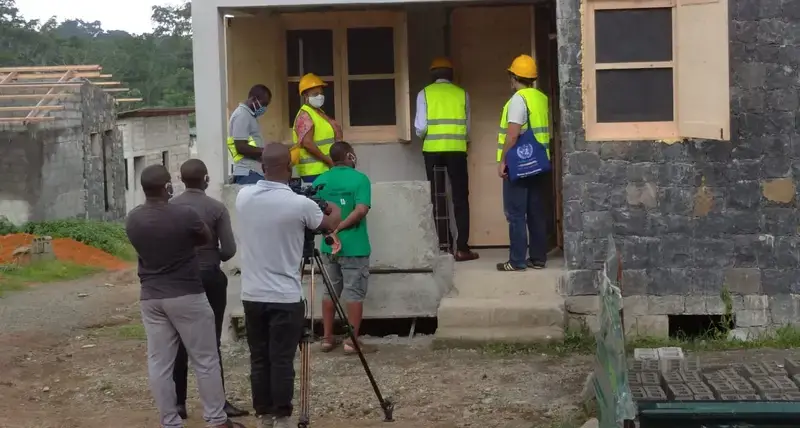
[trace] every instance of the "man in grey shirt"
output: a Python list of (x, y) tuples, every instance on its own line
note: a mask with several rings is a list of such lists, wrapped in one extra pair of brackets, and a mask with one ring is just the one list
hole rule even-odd
[(264, 84), (257, 84), (250, 89), (247, 100), (239, 104), (230, 116), (229, 125), (229, 136), (227, 140), (227, 146), (233, 161), (233, 184), (253, 184), (263, 179), (262, 168), (260, 163), (261, 155), (264, 143), (258, 120), (266, 111), (272, 96), (271, 92)]
[[(190, 159), (180, 166), (181, 181), (187, 186), (185, 192), (170, 200), (171, 203), (190, 207), (196, 211), (211, 233), (211, 240), (205, 245), (197, 248), (200, 276), (205, 293), (214, 314), (216, 331), (217, 351), (220, 356), (220, 372), (224, 373), (219, 348), (227, 299), (227, 277), (220, 267), (221, 262), (230, 260), (236, 254), (236, 244), (232, 230), (229, 212), (224, 204), (206, 195), (205, 190), (208, 186), (209, 178), (206, 165), (200, 159)], [(173, 378), (176, 386), (178, 413), (183, 419), (187, 418), (186, 402), (187, 396), (188, 356), (182, 342), (176, 356)], [(246, 416), (249, 412), (239, 409), (226, 400), (224, 411), (230, 417)]]
[(209, 426), (219, 428), (244, 428), (241, 424), (231, 422), (224, 411), (225, 399), (218, 352), (214, 338), (214, 315), (204, 291), (195, 247), (209, 244), (212, 240), (211, 233), (195, 210), (187, 206), (167, 203), (172, 195), (171, 176), (163, 165), (151, 165), (144, 169), (141, 176), (141, 185), (147, 201), (131, 211), (126, 219), (126, 233), (138, 256), (138, 272), (141, 284), (141, 314), (147, 338), (147, 357), (151, 390), (160, 414), (161, 426), (165, 428), (179, 428), (183, 426), (176, 404), (175, 385), (171, 377), (180, 341), (185, 345), (195, 371), (203, 409), (203, 417)]

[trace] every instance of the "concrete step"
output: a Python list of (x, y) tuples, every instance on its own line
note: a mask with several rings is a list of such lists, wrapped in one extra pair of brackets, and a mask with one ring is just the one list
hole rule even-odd
[(456, 290), (450, 295), (468, 298), (484, 298), (488, 299), (508, 297), (515, 298), (519, 296), (539, 296), (556, 298), (560, 297), (557, 291), (559, 280), (563, 274), (563, 269), (557, 268), (549, 268), (541, 270), (530, 269), (522, 272), (508, 272), (500, 273), (489, 270), (481, 270), (457, 271), (454, 282)]
[(545, 299), (538, 296), (516, 296), (512, 298), (494, 298), (490, 299), (457, 297), (443, 299), (438, 310), (438, 328), (478, 328), (501, 327), (556, 327), (563, 328), (565, 321), (563, 302), (559, 295), (557, 299)]
[(434, 337), (434, 346), (439, 348), (454, 347), (452, 348), (481, 346), (486, 344), (495, 343), (528, 344), (562, 340), (564, 336), (563, 328), (557, 327), (498, 327), (468, 328), (456, 327), (444, 328), (440, 326), (437, 330)]

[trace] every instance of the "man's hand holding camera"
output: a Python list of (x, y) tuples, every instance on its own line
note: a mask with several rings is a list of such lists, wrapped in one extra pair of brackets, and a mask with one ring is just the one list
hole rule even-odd
[[(337, 254), (341, 249), (341, 242), (338, 237), (337, 233), (340, 227), (340, 224), (339, 227), (331, 229), (334, 231), (325, 234), (325, 239), (327, 243), (331, 246), (332, 254)], [(338, 205), (332, 202), (328, 202), (323, 213), (325, 214), (325, 218), (332, 218), (330, 217), (341, 219), (341, 211)], [(332, 230), (330, 229), (322, 229), (325, 230)], [(325, 221), (323, 218), (323, 225)]]

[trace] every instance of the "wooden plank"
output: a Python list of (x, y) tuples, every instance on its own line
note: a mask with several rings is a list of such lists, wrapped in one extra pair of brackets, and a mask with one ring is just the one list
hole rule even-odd
[[(15, 78), (17, 80), (25, 80), (56, 79), (60, 79), (63, 75), (63, 73), (26, 73), (24, 74), (17, 74)], [(78, 78), (110, 78), (114, 75), (108, 74), (102, 74), (98, 71), (99, 72), (78, 72), (73, 74), (73, 77)]]
[(80, 87), (83, 83), (57, 83), (48, 83), (26, 84), (4, 84), (0, 85), (0, 89), (30, 89), (41, 88), (64, 87)]
[(44, 117), (26, 118), (21, 117), (17, 118), (0, 118), (0, 123), (20, 123), (39, 122), (50, 121), (56, 119), (53, 117)]
[(16, 77), (18, 73), (16, 72), (9, 72), (1, 81), (0, 79), (0, 84), (4, 84), (11, 81)]
[[(43, 97), (30, 112), (27, 116), (27, 118), (32, 118), (37, 116), (40, 110), (51, 110), (48, 108), (42, 108), (47, 99)], [(60, 83), (68, 80), (72, 77), (74, 73), (72, 70), (68, 70), (61, 76), (58, 82)], [(51, 87), (46, 95), (50, 95), (56, 92), (56, 87)]]
[(99, 86), (112, 86), (119, 85), (122, 83), (118, 81), (98, 82), (90, 81), (90, 83)]
[(54, 110), (64, 110), (65, 106), (61, 105), (57, 105), (47, 106), (41, 105), (43, 106), (12, 106), (0, 107), (0, 111), (13, 112), (35, 110), (53, 111)]
[(143, 98), (119, 98), (114, 100), (117, 102), (139, 102), (143, 101)]
[(125, 92), (130, 91), (130, 88), (104, 88), (103, 91), (106, 92)]
[(5, 73), (16, 72), (20, 73), (31, 72), (56, 72), (77, 71), (99, 71), (103, 69), (100, 65), (67, 65), (63, 66), (39, 66), (17, 67), (0, 67), (0, 73)]
[(6, 95), (0, 95), (0, 100), (32, 99), (51, 98), (57, 98), (69, 96), (74, 95), (71, 93), (62, 93), (60, 94), (28, 94)]

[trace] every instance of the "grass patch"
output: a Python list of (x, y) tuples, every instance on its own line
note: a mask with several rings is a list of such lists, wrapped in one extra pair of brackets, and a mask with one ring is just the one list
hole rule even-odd
[(143, 324), (139, 321), (133, 323), (101, 327), (95, 330), (92, 334), (97, 336), (108, 337), (125, 340), (138, 340), (142, 341), (146, 340), (146, 336)]
[[(626, 349), (629, 354), (636, 348), (680, 347), (687, 351), (699, 352), (756, 349), (781, 349), (800, 348), (800, 328), (791, 326), (784, 326), (758, 336), (752, 337), (748, 340), (730, 339), (718, 329), (711, 329), (706, 334), (691, 338), (685, 337), (666, 338), (644, 337), (629, 338), (626, 342)], [(593, 334), (584, 328), (577, 330), (567, 330), (564, 339), (540, 344), (513, 344), (493, 343), (482, 346), (481, 350), (489, 354), (504, 356), (524, 354), (539, 354), (557, 356), (594, 354), (596, 350), (596, 342)]]
[(78, 279), (101, 271), (103, 269), (54, 260), (42, 261), (23, 266), (6, 266), (0, 267), (0, 296), (8, 292), (22, 289), (26, 284), (37, 284)]
[(26, 233), (39, 236), (50, 236), (56, 238), (69, 238), (99, 249), (122, 259), (131, 261), (136, 259), (136, 254), (128, 239), (122, 222), (111, 222), (91, 220), (75, 219), (35, 222), (29, 222), (19, 227), (15, 227), (7, 221), (0, 218), (0, 235), (14, 233)]

